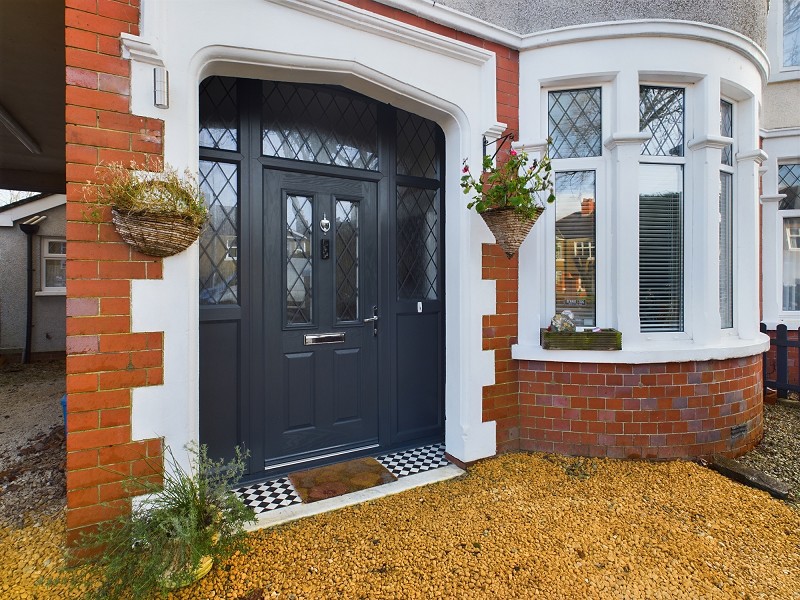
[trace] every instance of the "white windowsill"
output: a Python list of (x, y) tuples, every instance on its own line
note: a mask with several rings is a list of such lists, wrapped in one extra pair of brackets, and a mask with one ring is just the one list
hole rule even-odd
[(56, 290), (43, 290), (41, 291), (37, 291), (33, 294), (36, 296), (65, 296), (67, 291), (63, 290), (60, 291)]
[(639, 364), (719, 360), (751, 356), (762, 353), (769, 349), (769, 337), (759, 333), (757, 338), (751, 340), (729, 337), (724, 338), (717, 345), (705, 346), (698, 346), (692, 340), (662, 341), (641, 344), (637, 347), (626, 346), (623, 332), (623, 349), (618, 351), (556, 350), (547, 350), (538, 345), (525, 345), (517, 344), (512, 346), (512, 358), (518, 360), (577, 363), (602, 363)]

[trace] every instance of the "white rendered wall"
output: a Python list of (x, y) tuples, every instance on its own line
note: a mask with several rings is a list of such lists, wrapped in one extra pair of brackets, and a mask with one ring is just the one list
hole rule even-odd
[[(198, 168), (198, 85), (206, 76), (221, 75), (341, 85), (439, 122), (445, 132), (448, 178), (446, 185), (446, 451), (466, 462), (495, 454), (495, 423), (482, 423), (482, 387), (493, 382), (493, 355), (481, 349), (481, 315), (494, 313), (494, 283), (481, 280), (481, 243), (493, 241), (481, 218), (466, 209), (457, 175), (463, 158), (479, 159), (483, 133), (497, 129), (494, 54), (402, 25), (347, 6), (325, 0), (275, 0), (196, 1), (144, 0), (141, 37), (123, 36), (126, 49), (132, 59), (132, 112), (164, 120), (165, 160), (176, 167)], [(160, 281), (134, 281), (132, 292), (133, 331), (165, 331), (164, 386), (133, 389), (133, 439), (162, 436), (183, 461), (182, 445), (198, 437), (198, 252), (196, 244), (187, 251), (164, 260), (164, 278)], [(153, 66), (162, 65), (169, 71), (170, 108), (161, 110), (153, 106)]]
[[(580, 362), (651, 363), (655, 362), (721, 359), (758, 354), (768, 346), (767, 338), (758, 332), (758, 166), (764, 155), (758, 150), (758, 107), (767, 65), (763, 53), (747, 38), (716, 28), (690, 24), (640, 22), (561, 30), (527, 38), (527, 48), (520, 55), (520, 147), (541, 150), (547, 137), (547, 90), (602, 86), (604, 154), (597, 175), (597, 226), (598, 326), (618, 328), (623, 334), (622, 352), (544, 351), (539, 345), (539, 327), (547, 327), (554, 312), (553, 283), (555, 210), (547, 210), (520, 250), (520, 311), (519, 344), (512, 349), (517, 359)], [(689, 226), (684, 230), (685, 272), (685, 331), (673, 334), (640, 334), (638, 311), (638, 171), (642, 136), (639, 132), (639, 83), (686, 87), (686, 113), (684, 187)], [(720, 149), (728, 140), (719, 137), (719, 97), (735, 100), (735, 187), (734, 330), (720, 330), (718, 295), (718, 208)], [(598, 159), (561, 160), (554, 168), (576, 170), (596, 167)]]

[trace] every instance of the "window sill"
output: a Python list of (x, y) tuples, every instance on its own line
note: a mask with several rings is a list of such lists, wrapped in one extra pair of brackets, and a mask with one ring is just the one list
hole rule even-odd
[(33, 294), (36, 296), (65, 296), (67, 291), (63, 290), (59, 291), (55, 290), (44, 290), (40, 291), (37, 291)]
[(512, 346), (512, 358), (518, 360), (540, 361), (545, 362), (627, 364), (649, 364), (656, 363), (722, 360), (757, 355), (769, 349), (769, 338), (761, 333), (754, 339), (748, 340), (732, 337), (720, 340), (717, 344), (699, 347), (691, 340), (682, 340), (667, 342), (662, 341), (646, 343), (641, 343), (635, 347), (625, 343), (625, 337), (623, 332), (623, 349), (618, 351), (554, 350), (546, 350), (538, 345), (527, 345), (517, 344)]

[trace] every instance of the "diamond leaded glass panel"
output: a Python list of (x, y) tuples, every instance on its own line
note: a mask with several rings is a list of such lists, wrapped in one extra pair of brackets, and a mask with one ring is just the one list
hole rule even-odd
[(652, 156), (671, 156), (680, 157), (684, 156), (684, 89), (678, 88), (647, 86), (640, 86), (640, 131), (650, 133), (653, 137), (643, 144), (642, 154)]
[(236, 151), (238, 147), (238, 113), (236, 80), (232, 78), (220, 77), (209, 77), (200, 84), (199, 95), (199, 105), (200, 123), (199, 142), (201, 147)]
[(202, 231), (199, 242), (199, 282), (200, 288), (199, 299), (201, 305), (237, 304), (239, 300), (238, 287), (238, 239), (239, 232), (238, 209), (238, 167), (234, 164), (201, 160), (199, 164), (200, 188), (208, 205), (208, 222)]
[[(733, 138), (733, 104), (724, 100), (720, 100), (720, 113), (721, 117), (720, 130), (720, 136)], [(733, 166), (733, 156), (732, 145), (728, 145), (722, 149), (722, 155), (721, 160), (724, 165)]]
[(278, 82), (262, 82), (262, 153), (268, 156), (362, 169), (378, 170), (377, 120), (377, 103), (345, 90)]
[(438, 239), (440, 211), (438, 193), (434, 190), (397, 186), (397, 297), (401, 300), (432, 300), (438, 297)]
[(286, 202), (286, 318), (286, 324), (307, 324), (312, 322), (313, 263), (313, 250), (312, 197), (288, 194)]
[(580, 89), (548, 92), (548, 112), (549, 136), (552, 141), (550, 148), (551, 158), (568, 158), (600, 156), (602, 151), (601, 139), (602, 135), (601, 88), (596, 88)]
[(336, 315), (337, 321), (353, 321), (359, 318), (359, 235), (358, 202), (336, 199), (336, 230), (335, 234), (336, 262)]
[(397, 173), (401, 175), (409, 175), (430, 178), (436, 178), (437, 154), (436, 132), (438, 128), (435, 122), (405, 111), (398, 109), (396, 121), (397, 143)]
[(780, 201), (779, 209), (783, 210), (800, 209), (800, 164), (785, 164), (779, 166), (778, 173), (779, 178), (778, 187), (778, 192), (787, 196)]

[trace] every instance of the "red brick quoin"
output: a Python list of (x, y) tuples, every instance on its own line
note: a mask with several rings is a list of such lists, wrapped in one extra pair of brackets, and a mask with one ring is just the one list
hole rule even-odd
[(162, 278), (162, 262), (135, 252), (121, 240), (111, 223), (110, 208), (96, 202), (96, 190), (86, 183), (97, 179), (96, 166), (104, 162), (151, 164), (162, 157), (162, 121), (130, 115), (130, 62), (121, 58), (120, 33), (138, 34), (139, 0), (65, 0), (66, 87), (67, 269), (67, 390), (68, 394), (67, 479), (67, 524), (69, 541), (74, 541), (81, 530), (129, 509), (128, 491), (123, 483), (130, 475), (159, 475), (163, 447), (160, 439), (131, 441), (131, 388), (163, 383), (163, 332), (131, 333), (131, 280)]

